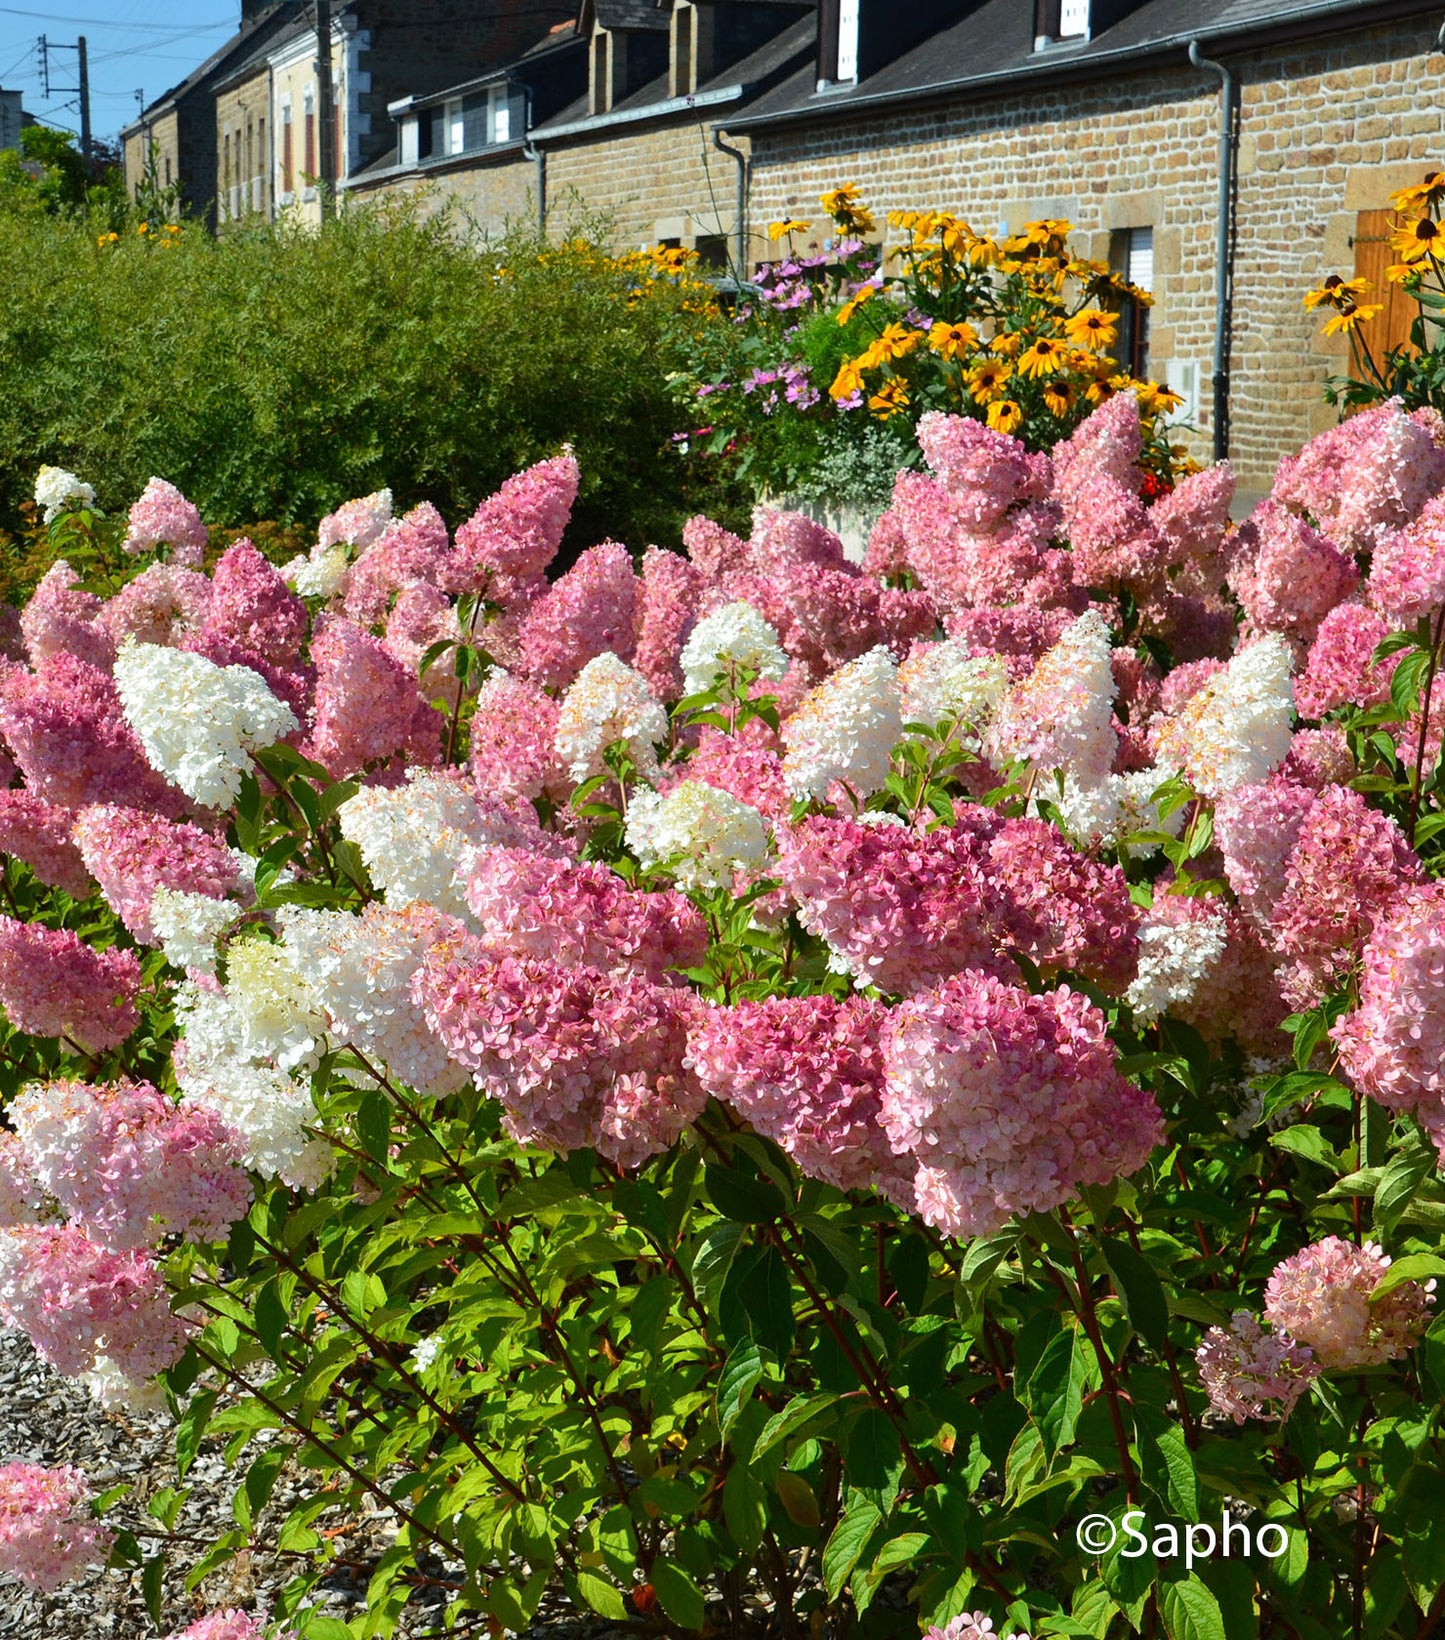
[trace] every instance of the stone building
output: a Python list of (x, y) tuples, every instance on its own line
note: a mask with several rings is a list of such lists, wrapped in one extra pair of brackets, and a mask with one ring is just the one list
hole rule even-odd
[[(882, 222), (888, 209), (944, 207), (991, 231), (1048, 215), (1073, 221), (1082, 247), (1151, 288), (1155, 305), (1131, 337), (1134, 362), (1182, 393), (1196, 454), (1227, 448), (1246, 491), (1267, 488), (1278, 456), (1335, 419), (1321, 387), (1348, 362), (1345, 343), (1324, 338), (1300, 298), (1328, 272), (1383, 269), (1389, 192), (1445, 160), (1445, 60), (1440, 45), (1442, 8), (1419, 0), (909, 0), (823, 0), (790, 7), (759, 0), (582, 0), (573, 32), (587, 59), (587, 92), (549, 118), (538, 111), (526, 147), (439, 162), (401, 153), (353, 181), (359, 193), (425, 186), (459, 196), (479, 223), (496, 223), (543, 198), (550, 230), (586, 211), (605, 215), (618, 248), (673, 240), (719, 263), (739, 243), (746, 263), (767, 254), (766, 223), (799, 215), (827, 230), (817, 197), (840, 182), (857, 182)], [(1398, 298), (1374, 325), (1375, 344), (1402, 337), (1408, 316)], [(1220, 217), (1221, 128), (1230, 165), (1229, 218)], [(1226, 283), (1217, 288), (1222, 233)], [(1214, 357), (1222, 317), (1225, 351)]]
[[(232, 39), (175, 89), (153, 103), (122, 134), (127, 185), (134, 194), (153, 162), (155, 180), (162, 188), (178, 181), (185, 205), (214, 223), (253, 210), (297, 209), (304, 217), (319, 218), (320, 101), (316, 79), (314, 6), (295, 0), (242, 0), (240, 29)], [(404, 92), (429, 92), (465, 74), (480, 74), (520, 54), (574, 11), (570, 0), (424, 0), (334, 0), (332, 11), (333, 78), (339, 182), (397, 145), (387, 106)]]

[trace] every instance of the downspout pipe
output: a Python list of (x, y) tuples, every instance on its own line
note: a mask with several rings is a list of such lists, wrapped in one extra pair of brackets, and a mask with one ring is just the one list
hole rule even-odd
[(747, 157), (742, 151), (724, 140), (720, 127), (714, 126), (712, 130), (713, 147), (734, 159), (737, 169), (736, 261), (735, 279), (740, 291), (747, 276), (747, 231), (745, 218), (747, 199)]
[(524, 84), (524, 132), (522, 150), (524, 157), (536, 166), (536, 183), (538, 230), (539, 239), (545, 239), (546, 229), (546, 152), (536, 146), (532, 138), (534, 103), (534, 93), (530, 84)]
[(1216, 239), (1215, 324), (1212, 371), (1213, 456), (1216, 462), (1227, 459), (1229, 451), (1229, 417), (1230, 405), (1229, 350), (1232, 315), (1232, 227), (1235, 166), (1235, 139), (1239, 101), (1238, 79), (1227, 66), (1202, 56), (1197, 38), (1189, 40), (1189, 60), (1197, 69), (1217, 75), (1221, 83), (1221, 92)]

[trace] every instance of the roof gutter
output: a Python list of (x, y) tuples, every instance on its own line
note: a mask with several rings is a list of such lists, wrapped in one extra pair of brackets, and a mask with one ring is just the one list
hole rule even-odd
[(861, 113), (905, 103), (944, 99), (965, 91), (1017, 86), (1020, 80), (1047, 85), (1097, 77), (1099, 71), (1114, 67), (1144, 66), (1155, 60), (1184, 55), (1195, 41), (1217, 45), (1287, 37), (1295, 25), (1337, 20), (1344, 27), (1354, 22), (1359, 28), (1434, 8), (1415, 0), (1375, 0), (1367, 9), (1356, 0), (1325, 0), (1321, 3), (1299, 5), (1250, 24), (1219, 25), (1163, 37), (1147, 44), (1073, 56), (1068, 62), (1016, 64), (1007, 70), (954, 78), (862, 96), (841, 96), (835, 90), (802, 106), (729, 122), (729, 130), (738, 132), (823, 119), (835, 121), (855, 111)]
[(662, 118), (696, 109), (721, 106), (737, 102), (743, 98), (747, 88), (739, 83), (709, 91), (670, 99), (633, 108), (617, 110), (560, 125), (544, 127), (532, 133), (533, 143), (541, 143), (608, 129), (616, 126)]

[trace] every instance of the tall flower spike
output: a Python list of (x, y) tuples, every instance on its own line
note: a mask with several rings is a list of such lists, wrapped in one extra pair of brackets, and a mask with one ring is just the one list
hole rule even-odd
[(105, 1562), (115, 1534), (96, 1520), (92, 1511), (93, 1492), (85, 1475), (73, 1466), (46, 1467), (27, 1463), (12, 1463), (0, 1469), (0, 1573), (9, 1573), (28, 1587), (46, 1593), (79, 1576), (84, 1568)]
[(137, 939), (148, 945), (158, 941), (149, 915), (154, 894), (161, 887), (223, 899), (239, 884), (236, 862), (229, 848), (195, 825), (170, 822), (145, 812), (111, 805), (84, 808), (75, 821), (74, 836), (87, 870), (95, 877), (106, 900)]
[(127, 554), (138, 554), (165, 544), (172, 549), (172, 563), (194, 568), (202, 563), (209, 536), (198, 510), (175, 485), (153, 476), (141, 496), (130, 508), (128, 533), (121, 547)]
[(668, 737), (667, 713), (651, 692), (644, 678), (612, 653), (603, 653), (587, 663), (563, 698), (558, 715), (554, 746), (557, 757), (577, 784), (606, 771), (603, 753), (613, 743), (621, 741), (645, 780), (654, 778), (659, 770), (655, 748)]
[(807, 695), (799, 708), (783, 725), (784, 779), (791, 795), (796, 799), (825, 798), (835, 781), (844, 784), (860, 799), (880, 790), (887, 779), (892, 752), (901, 737), (903, 724), (896, 663), (887, 649), (881, 646), (840, 668)]
[(628, 661), (634, 653), (637, 615), (638, 584), (627, 547), (609, 541), (584, 552), (575, 565), (530, 607), (518, 632), (519, 671), (544, 687), (565, 688), (595, 659), (607, 652)]
[(991, 761), (999, 765), (1017, 758), (1041, 772), (1063, 770), (1084, 784), (1096, 783), (1111, 772), (1116, 746), (1112, 707), (1118, 689), (1112, 668), (1109, 630), (1100, 612), (1091, 609), (1072, 623), (1026, 679), (1007, 693), (983, 745)]
[(1277, 634), (1269, 634), (1235, 654), (1223, 672), (1210, 679), (1175, 716), (1157, 719), (1150, 732), (1158, 761), (1179, 768), (1192, 786), (1205, 796), (1216, 797), (1264, 779), (1287, 755), (1292, 731), (1293, 697), (1290, 675), (1293, 659), (1287, 642)]

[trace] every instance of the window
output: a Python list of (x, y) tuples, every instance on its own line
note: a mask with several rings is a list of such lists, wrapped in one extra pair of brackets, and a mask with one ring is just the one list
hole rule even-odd
[(286, 104), (282, 112), (281, 179), (283, 193), (292, 194), (295, 188), (294, 171), (294, 153), (292, 108)]
[(1061, 0), (1060, 11), (1059, 35), (1061, 39), (1079, 38), (1087, 38), (1090, 31), (1090, 0)]
[(861, 0), (839, 0), (838, 44), (836, 62), (836, 79), (841, 82), (856, 81), (858, 73), (859, 8)]
[(466, 145), (465, 117), (463, 105), (460, 100), (452, 100), (445, 105), (445, 154), (454, 155), (464, 152)]
[(511, 140), (511, 109), (509, 97), (509, 88), (504, 86), (493, 90), (491, 94), (491, 107), (492, 141), (500, 145)]
[(854, 82), (858, 77), (860, 18), (861, 0), (822, 0), (819, 27), (819, 53), (818, 76), (820, 89), (832, 84)]
[(1411, 346), (1410, 329), (1419, 309), (1400, 284), (1388, 281), (1386, 269), (1396, 261), (1389, 242), (1393, 227), (1393, 213), (1387, 210), (1359, 212), (1353, 241), (1355, 277), (1369, 280), (1373, 288), (1365, 300), (1371, 304), (1383, 303), (1384, 311), (1358, 327), (1358, 337), (1380, 363), (1392, 348)]
[(266, 119), (262, 117), (257, 120), (256, 129), (257, 144), (256, 151), (256, 163), (252, 191), (252, 204), (256, 210), (268, 210), (268, 201), (266, 195), (266, 176), (269, 167), (266, 132)]
[(1063, 41), (1088, 40), (1091, 31), (1090, 0), (1035, 0), (1035, 51)]
[(604, 31), (598, 31), (592, 39), (590, 113), (597, 114), (609, 111), (612, 102), (610, 81), (609, 44), (610, 36)]
[(673, 56), (671, 94), (675, 97), (687, 95), (696, 89), (696, 79), (694, 71), (694, 48), (697, 14), (691, 5), (679, 5), (673, 13)]
[(723, 235), (698, 236), (695, 242), (695, 249), (700, 266), (718, 270), (726, 270), (728, 266), (729, 244), (727, 237)]
[[(1139, 290), (1153, 294), (1153, 227), (1117, 230), (1111, 235), (1110, 264), (1113, 271)], [(1134, 377), (1146, 380), (1148, 373), (1149, 322), (1150, 310), (1146, 304), (1127, 298), (1120, 307), (1120, 330), (1114, 351), (1122, 367)]]
[(304, 95), (303, 176), (310, 186), (317, 174), (317, 144), (316, 121), (313, 90), (308, 86)]

